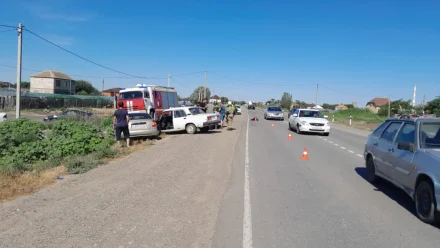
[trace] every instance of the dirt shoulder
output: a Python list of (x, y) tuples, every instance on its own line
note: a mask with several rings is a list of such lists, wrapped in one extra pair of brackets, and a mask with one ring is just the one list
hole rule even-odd
[(247, 115), (235, 117), (234, 124), (235, 130), (192, 135), (180, 134), (171, 135), (148, 149), (134, 153), (129, 156), (109, 163), (82, 175), (68, 176), (54, 184), (47, 187), (32, 195), (20, 197), (15, 200), (3, 203), (0, 209), (0, 247), (210, 247), (220, 204), (230, 176), (231, 162), (239, 134), (242, 130), (243, 122)]

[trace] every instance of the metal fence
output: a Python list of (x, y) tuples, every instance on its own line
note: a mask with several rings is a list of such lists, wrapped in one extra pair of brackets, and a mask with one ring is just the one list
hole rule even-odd
[[(55, 108), (77, 108), (81, 107), (92, 108), (103, 108), (105, 107), (112, 108), (114, 103), (114, 97), (92, 96), (66, 95), (54, 94), (35, 93), (25, 92), (21, 92), (20, 105), (22, 109), (32, 109)], [(16, 102), (16, 98), (15, 91), (0, 91), (0, 109), (11, 109), (15, 108)]]

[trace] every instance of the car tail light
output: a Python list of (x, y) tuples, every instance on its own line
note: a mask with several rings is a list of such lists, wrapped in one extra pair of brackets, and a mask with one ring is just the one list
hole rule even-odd
[(211, 116), (208, 116), (207, 119), (208, 121), (211, 120)]
[(157, 127), (157, 123), (154, 119), (153, 122), (152, 127)]

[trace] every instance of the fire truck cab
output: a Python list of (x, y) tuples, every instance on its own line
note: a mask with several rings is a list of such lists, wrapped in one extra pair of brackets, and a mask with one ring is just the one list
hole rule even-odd
[(120, 90), (118, 102), (123, 102), (126, 109), (130, 111), (140, 111), (144, 110), (152, 116), (157, 120), (165, 109), (178, 106), (177, 96), (177, 92), (173, 87), (169, 87), (152, 85), (141, 84), (137, 84), (135, 88), (124, 88)]

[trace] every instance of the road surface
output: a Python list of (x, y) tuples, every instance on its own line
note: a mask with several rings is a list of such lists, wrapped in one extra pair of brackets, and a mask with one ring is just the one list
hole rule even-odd
[[(365, 133), (341, 128), (332, 131), (329, 137), (314, 135), (298, 135), (292, 132), (292, 140), (288, 140), (287, 122), (264, 120), (261, 111), (251, 110), (235, 118), (236, 130), (205, 134), (187, 135), (175, 134), (159, 142), (151, 148), (113, 162), (80, 176), (71, 176), (30, 196), (23, 197), (3, 204), (0, 210), (0, 247), (225, 247), (229, 248), (306, 247), (435, 247), (440, 244), (439, 228), (423, 224), (415, 217), (413, 203), (403, 192), (386, 183), (374, 186), (365, 181), (364, 162), (362, 156)], [(300, 160), (304, 147), (308, 150), (309, 160)], [(248, 121), (254, 116), (259, 118), (258, 122)]]
[[(216, 232), (213, 242), (213, 247), (242, 247), (247, 248), (294, 247), (434, 247), (440, 244), (439, 228), (424, 224), (414, 216), (414, 208), (410, 199), (401, 191), (385, 182), (377, 187), (364, 180), (365, 174), (364, 161), (362, 155), (366, 133), (333, 129), (329, 137), (314, 135), (298, 135), (292, 132), (292, 140), (288, 140), (288, 125), (286, 121), (264, 120), (262, 112), (249, 110), (250, 117), (258, 116), (259, 122), (250, 121), (248, 125), (248, 138), (243, 131), (240, 137), (229, 186), (220, 210)], [(304, 149), (307, 148), (310, 161), (300, 160)]]

